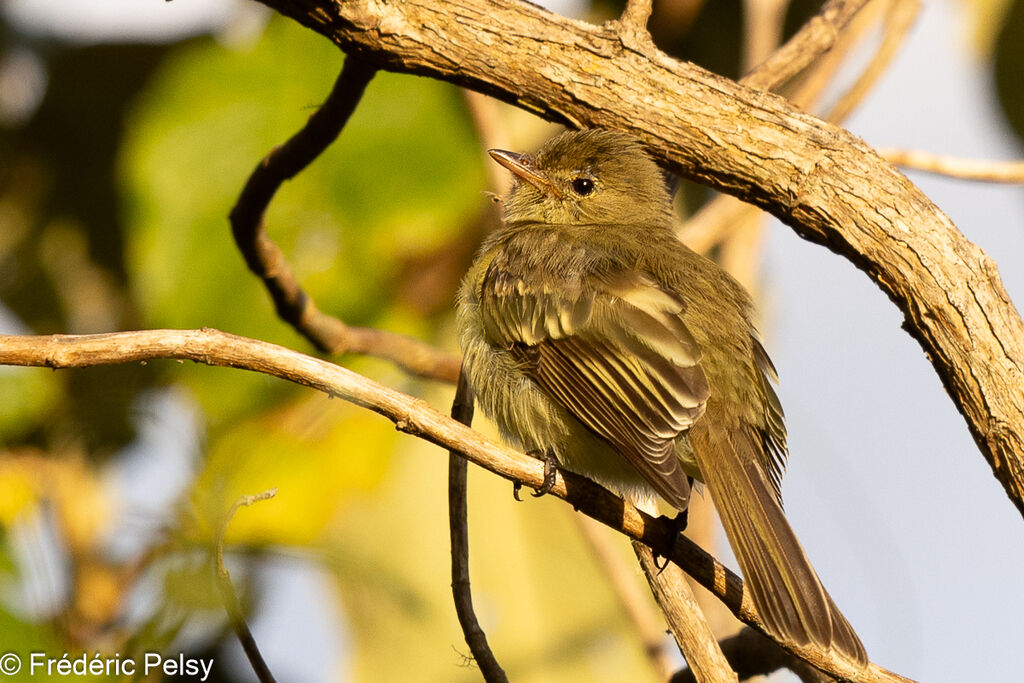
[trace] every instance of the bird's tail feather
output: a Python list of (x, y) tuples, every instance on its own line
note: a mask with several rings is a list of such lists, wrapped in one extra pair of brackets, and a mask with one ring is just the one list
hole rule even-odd
[(868, 659), (862, 643), (823, 587), (787, 520), (766, 476), (757, 463), (759, 444), (754, 434), (741, 427), (725, 435), (700, 434), (694, 444), (698, 464), (714, 501), (756, 607), (768, 631), (780, 639), (801, 647), (810, 644), (833, 650), (859, 668), (866, 666)]

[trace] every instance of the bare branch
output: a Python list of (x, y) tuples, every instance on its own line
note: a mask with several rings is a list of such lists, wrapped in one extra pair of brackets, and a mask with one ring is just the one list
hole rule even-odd
[(773, 90), (801, 72), (822, 54), (831, 49), (836, 42), (842, 29), (869, 0), (828, 0), (817, 14), (808, 21), (794, 36), (751, 72), (742, 78), (741, 82), (750, 87), (765, 90)]
[[(192, 360), (214, 366), (230, 367), (263, 373), (318, 390), (362, 406), (393, 421), (398, 429), (445, 448), (457, 450), (469, 460), (505, 478), (537, 489), (546, 483), (542, 461), (496, 443), (416, 399), (335, 364), (273, 344), (205, 328), (201, 330), (152, 330), (86, 335), (21, 336), (0, 334), (0, 364), (57, 368), (86, 367), (166, 358)], [(655, 519), (588, 479), (561, 469), (549, 494), (567, 501), (576, 509), (633, 539), (660, 550), (731, 609), (741, 621), (763, 631), (764, 627), (739, 577), (676, 531), (673, 520)], [(779, 643), (799, 657), (840, 679), (867, 683), (909, 681), (874, 664), (860, 671), (813, 644), (801, 647)]]
[[(486, 635), (478, 621), (473, 607), (469, 573), (469, 547), (467, 513), (467, 461), (456, 449), (449, 449), (449, 516), (451, 551), (452, 590), (456, 612), (468, 646), (486, 681), (491, 682), (508, 682), (507, 676), (494, 655), (487, 641)], [(451, 417), (462, 425), (471, 426), (473, 414), (473, 392), (464, 373), (460, 373), (451, 412)]]
[(418, 340), (382, 330), (349, 326), (339, 319), (321, 312), (296, 279), (283, 253), (267, 234), (263, 222), (265, 211), (280, 185), (299, 173), (322, 153), (339, 135), (377, 69), (356, 57), (349, 55), (326, 101), (309, 119), (303, 128), (284, 144), (270, 152), (253, 171), (230, 215), (233, 234), (250, 270), (262, 279), (273, 301), (278, 315), (322, 351), (337, 354), (348, 352), (369, 354), (388, 359), (414, 375), (454, 382), (458, 372), (459, 360)]
[(223, 561), (224, 540), (227, 528), (239, 508), (246, 507), (275, 496), (278, 491), (274, 488), (258, 494), (244, 496), (235, 501), (229, 510), (218, 532), (215, 556), (215, 573), (218, 587), (232, 626), (260, 683), (275, 683), (275, 678), (267, 665), (245, 620), (244, 614), (232, 584), (229, 573)]
[(939, 154), (918, 150), (880, 149), (879, 154), (895, 165), (911, 169), (968, 180), (1015, 184), (1024, 183), (1024, 161), (1012, 161), (978, 160)]
[(647, 29), (647, 25), (652, 13), (653, 5), (652, 0), (628, 0), (618, 23), (618, 28), (621, 33), (629, 36), (636, 40), (651, 41), (650, 35)]
[(738, 679), (722, 652), (702, 612), (699, 607), (682, 570), (674, 564), (669, 564), (660, 571), (656, 565), (650, 548), (634, 540), (633, 547), (653, 593), (662, 610), (679, 647), (700, 683), (735, 683)]
[(869, 63), (856, 81), (824, 117), (829, 121), (838, 122), (845, 120), (873, 87), (879, 78), (886, 69), (902, 45), (920, 10), (920, 0), (894, 0), (884, 24), (885, 34), (881, 44)]

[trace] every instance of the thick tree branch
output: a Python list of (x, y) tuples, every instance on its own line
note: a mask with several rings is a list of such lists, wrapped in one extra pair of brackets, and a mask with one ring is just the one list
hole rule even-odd
[[(191, 360), (213, 366), (231, 367), (267, 374), (336, 396), (377, 413), (394, 422), (397, 429), (463, 454), (467, 459), (507, 479), (538, 489), (544, 482), (544, 464), (539, 460), (498, 444), (417, 399), (380, 384), (343, 367), (280, 346), (209, 329), (195, 330), (155, 330), (86, 335), (26, 336), (0, 334), (0, 365), (70, 368), (145, 361), (162, 358)], [(631, 538), (670, 555), (670, 559), (724, 602), (741, 621), (763, 631), (762, 623), (740, 578), (683, 536), (678, 535), (673, 520), (654, 519), (588, 479), (560, 470), (550, 494), (569, 502), (574, 508)], [(851, 669), (849, 663), (832, 657), (827, 651), (811, 646), (800, 648), (780, 644), (809, 663), (841, 679), (868, 683), (908, 681), (873, 664), (861, 671)]]
[(906, 330), (919, 341), (1007, 494), (1024, 515), (1024, 335), (1024, 324), (1002, 285), (995, 265), (980, 249), (963, 238), (948, 218), (917, 188), (862, 141), (846, 131), (799, 110), (780, 97), (758, 91), (674, 59), (643, 43), (626, 45), (618, 31), (556, 16), (532, 4), (510, 0), (462, 0), (456, 4), (419, 1), (261, 0), (266, 4), (327, 36), (346, 51), (385, 69), (423, 75), (470, 87), (571, 125), (617, 128), (638, 134), (674, 171), (762, 207), (793, 227), (799, 234), (844, 256), (866, 273), (904, 311)]

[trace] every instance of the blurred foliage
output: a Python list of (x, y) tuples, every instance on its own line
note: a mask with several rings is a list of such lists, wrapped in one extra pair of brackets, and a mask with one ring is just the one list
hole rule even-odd
[[(296, 131), (327, 93), (343, 59), (335, 47), (292, 23), (273, 20), (259, 42), (238, 50), (226, 50), (212, 41), (178, 53), (163, 66), (135, 107), (121, 161), (127, 211), (133, 229), (126, 239), (132, 290), (146, 326), (193, 327), (204, 325), (281, 343), (306, 345), (274, 315), (268, 296), (246, 268), (235, 247), (225, 219), (249, 173), (265, 154)], [(403, 259), (439, 249), (478, 211), (484, 180), (482, 161), (457, 90), (429, 80), (378, 74), (336, 145), (276, 196), (266, 219), (271, 237), (281, 246), (301, 283), (322, 308), (353, 324), (385, 324), (393, 314), (388, 308)], [(187, 380), (214, 425), (268, 406), (296, 390), (274, 381), (271, 387), (236, 373), (204, 373), (190, 373)], [(401, 331), (429, 337), (424, 321), (405, 320), (419, 325)]]
[(994, 71), (996, 90), (1006, 118), (1020, 140), (1024, 141), (1024, 0), (1013, 0), (1005, 14), (1003, 23), (996, 33), (994, 56)]
[[(99, 45), (68, 49), (53, 49), (48, 52), (49, 79), (46, 94), (32, 118), (17, 129), (0, 129), (0, 298), (21, 324), (36, 333), (95, 332), (138, 326), (126, 289), (123, 244), (125, 229), (118, 215), (119, 196), (114, 178), (115, 162), (123, 132), (125, 109), (167, 50), (153, 45)], [(10, 377), (10, 400), (0, 411), (0, 438), (17, 438), (48, 450), (54, 443), (81, 442), (81, 447), (97, 456), (108, 455), (133, 438), (127, 414), (136, 389), (149, 380), (126, 368), (114, 366), (87, 373), (29, 377), (27, 373), (3, 370), (4, 382)]]

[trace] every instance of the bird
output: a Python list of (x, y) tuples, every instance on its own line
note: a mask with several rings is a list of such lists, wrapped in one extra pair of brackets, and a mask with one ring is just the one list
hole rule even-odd
[(671, 195), (665, 174), (638, 138), (626, 132), (598, 128), (560, 133), (531, 155), (492, 148), (488, 155), (514, 175), (515, 184), (504, 200), (502, 224), (485, 238), (456, 295), (456, 327), (463, 358), (463, 371), (480, 407), (511, 445), (590, 478), (631, 501), (649, 504), (656, 496), (685, 513), (695, 481), (706, 484), (766, 632), (792, 647), (823, 647), (859, 669), (868, 663), (865, 648), (820, 581), (783, 512), (780, 482), (788, 455), (783, 410), (773, 385), (778, 375), (756, 332), (751, 296), (715, 262), (689, 249), (676, 237)]

